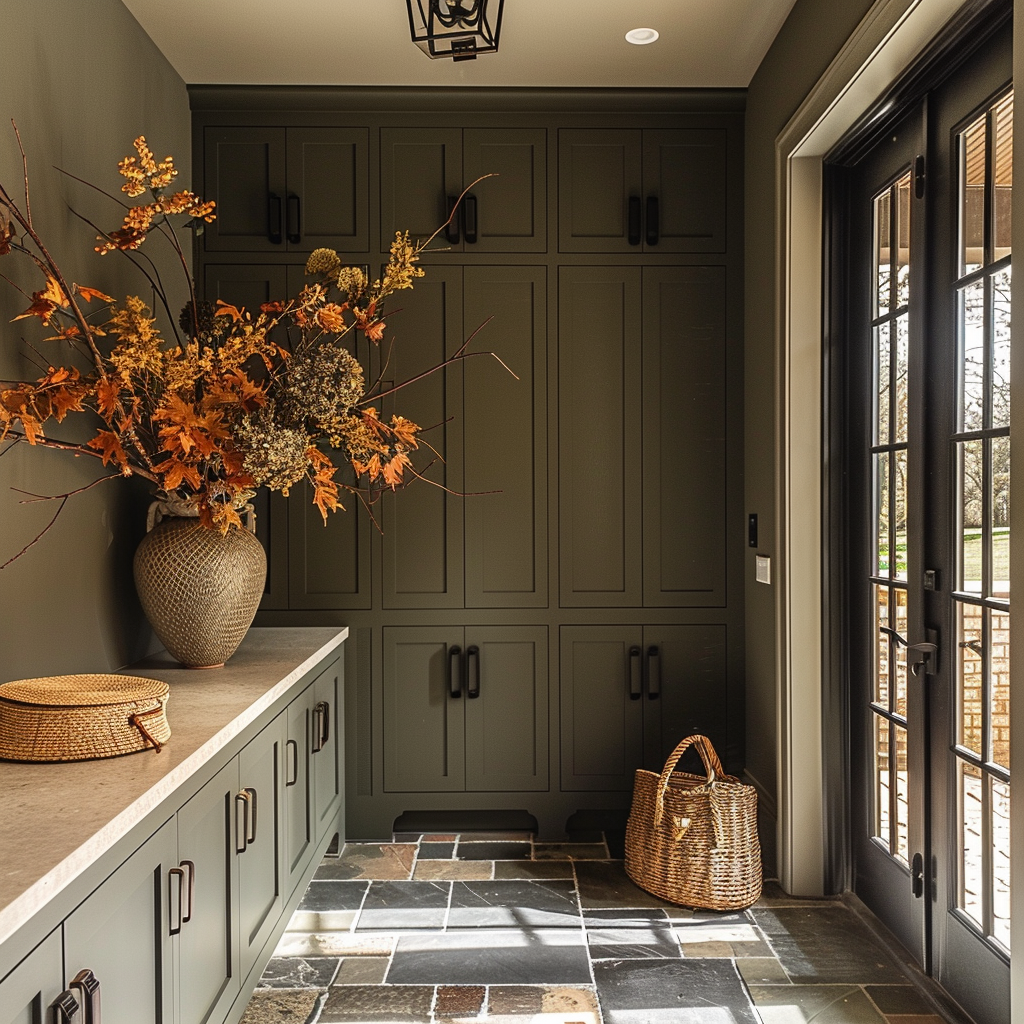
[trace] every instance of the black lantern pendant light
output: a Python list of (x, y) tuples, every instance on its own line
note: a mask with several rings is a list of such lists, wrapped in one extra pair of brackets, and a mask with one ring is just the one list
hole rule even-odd
[(407, 0), (412, 40), (431, 58), (450, 58), (454, 61), (473, 60), (479, 54), (497, 51), (504, 0)]

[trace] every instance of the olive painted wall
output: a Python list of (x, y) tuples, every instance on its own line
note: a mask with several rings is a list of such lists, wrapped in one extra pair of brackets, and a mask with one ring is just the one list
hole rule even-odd
[[(775, 557), (774, 420), (775, 366), (774, 362), (775, 286), (775, 140), (871, 6), (871, 0), (798, 0), (750, 83), (747, 94), (745, 140), (745, 473), (746, 511), (759, 514), (759, 553)], [(777, 789), (776, 742), (777, 695), (776, 691), (775, 588), (754, 582), (754, 549), (748, 548), (746, 570), (746, 761), (748, 774), (759, 784), (763, 794), (773, 797)]]
[[(122, 214), (114, 203), (57, 174), (55, 165), (117, 194), (121, 182), (116, 163), (131, 151), (133, 138), (144, 133), (159, 157), (172, 153), (182, 173), (175, 184), (187, 188), (191, 166), (190, 117), (185, 85), (119, 0), (5, 0), (2, 33), (5, 63), (0, 99), (0, 178), (15, 198), (21, 195), (22, 167), (10, 119), (17, 123), (29, 158), (32, 212), (36, 228), (70, 279), (119, 296), (135, 292), (148, 300), (146, 282), (120, 253), (101, 257), (93, 252), (95, 232), (70, 212), (72, 208), (109, 229), (119, 226)], [(147, 495), (140, 482), (111, 481), (70, 499), (53, 528), (21, 558), (0, 572), (0, 682), (25, 676), (116, 669), (144, 654), (152, 645), (149, 627), (141, 617), (131, 578), (131, 554), (141, 534)], [(15, 488), (39, 494), (62, 493), (86, 485), (100, 474), (100, 462), (53, 450), (3, 445), (0, 456), (0, 565), (12, 557), (43, 528), (55, 510), (55, 502), (21, 505)], [(65, 358), (34, 319), (9, 322), (28, 302), (9, 285), (0, 280), (0, 378), (31, 379)], [(41, 288), (41, 278), (22, 259), (0, 257), (0, 273), (28, 292)], [(68, 421), (54, 431), (54, 436), (86, 438), (86, 425)], [(172, 263), (162, 260), (163, 274), (173, 277)], [(21, 339), (35, 344), (34, 355)]]

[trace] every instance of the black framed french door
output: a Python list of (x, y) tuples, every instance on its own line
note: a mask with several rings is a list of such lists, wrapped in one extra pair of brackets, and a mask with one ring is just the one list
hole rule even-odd
[(1009, 496), (1010, 218), (1012, 199), (1012, 110), (1010, 28), (1004, 22), (953, 72), (889, 116), (885, 126), (832, 163), (832, 299), (833, 303), (832, 390), (843, 472), (832, 476), (832, 499), (844, 508), (843, 526), (831, 553), (843, 634), (850, 766), (848, 791), (851, 887), (918, 961), (979, 1024), (1009, 1021)]

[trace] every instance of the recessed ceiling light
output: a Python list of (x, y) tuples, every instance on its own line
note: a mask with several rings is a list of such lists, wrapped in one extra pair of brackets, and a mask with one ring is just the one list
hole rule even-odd
[(632, 29), (625, 34), (625, 39), (632, 44), (641, 45), (645, 45), (655, 42), (659, 37), (659, 33), (655, 29), (644, 27)]

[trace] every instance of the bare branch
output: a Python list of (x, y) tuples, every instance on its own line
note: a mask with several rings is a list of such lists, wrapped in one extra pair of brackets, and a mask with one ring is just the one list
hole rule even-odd
[(56, 511), (53, 516), (44, 528), (26, 545), (16, 554), (1, 565), (0, 566), (0, 571), (6, 568), (23, 555), (33, 546), (40, 541), (45, 534), (52, 528), (66, 503), (68, 497), (63, 497)]

